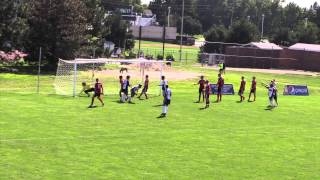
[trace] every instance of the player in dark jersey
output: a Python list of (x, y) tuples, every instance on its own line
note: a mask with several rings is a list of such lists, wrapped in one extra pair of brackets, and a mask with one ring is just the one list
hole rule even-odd
[(132, 100), (133, 97), (134, 99), (135, 94), (136, 96), (139, 90), (142, 86), (140, 83), (139, 85), (137, 85), (132, 88), (131, 89), (130, 91), (131, 95), (132, 96), (128, 97), (128, 102), (131, 103), (132, 103), (131, 99)]
[(205, 95), (205, 83), (206, 81), (204, 80), (204, 76), (200, 76), (200, 79), (196, 85), (199, 85), (199, 92), (198, 90), (199, 94), (199, 97), (197, 103), (199, 103), (201, 99), (201, 95), (204, 103)]
[(205, 82), (205, 94), (206, 104), (205, 108), (209, 108), (210, 102), (210, 96), (211, 88), (208, 80), (206, 81)]
[(251, 87), (249, 95), (248, 102), (252, 101), (251, 100), (251, 96), (253, 93), (254, 99), (253, 101), (256, 101), (256, 88), (257, 82), (256, 81), (256, 77), (253, 77), (252, 80)]
[(97, 77), (96, 82), (94, 88), (94, 94), (92, 98), (91, 104), (90, 104), (89, 108), (92, 108), (93, 106), (94, 100), (96, 96), (101, 103), (103, 107), (104, 105), (104, 103), (101, 97), (102, 94), (103, 96), (104, 92), (102, 83), (100, 83), (98, 78)]
[(278, 95), (278, 91), (276, 85), (276, 81), (275, 78), (272, 82), (273, 86), (273, 98), (276, 104), (275, 106), (278, 106), (278, 97), (277, 99)]
[(240, 102), (243, 102), (245, 99), (244, 94), (246, 83), (245, 79), (242, 75), (241, 80), (241, 82), (238, 94), (240, 97)]
[(119, 76), (119, 82), (120, 86), (119, 95), (121, 99), (121, 96), (123, 84), (124, 80), (123, 82), (123, 76)]
[(149, 76), (147, 75), (146, 74), (145, 79), (143, 89), (141, 93), (138, 98), (141, 99), (141, 96), (144, 94), (147, 100), (148, 98), (147, 94), (149, 83)]
[(222, 92), (224, 84), (224, 80), (221, 74), (218, 74), (217, 90), (217, 98), (216, 102), (221, 102), (222, 100)]

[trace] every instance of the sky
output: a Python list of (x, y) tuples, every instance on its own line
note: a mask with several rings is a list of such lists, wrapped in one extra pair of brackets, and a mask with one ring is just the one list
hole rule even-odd
[[(293, 2), (297, 4), (302, 7), (306, 7), (308, 8), (312, 5), (313, 5), (314, 2), (318, 2), (318, 4), (320, 4), (320, 0), (286, 0), (286, 3), (284, 4), (288, 4), (289, 2)], [(142, 3), (148, 4), (151, 0), (142, 0)]]

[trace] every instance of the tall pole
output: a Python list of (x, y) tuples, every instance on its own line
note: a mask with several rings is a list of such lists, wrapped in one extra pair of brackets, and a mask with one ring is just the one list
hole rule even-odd
[(261, 41), (263, 39), (264, 33), (264, 20), (265, 16), (266, 15), (262, 14), (262, 22), (261, 35)]
[(182, 9), (181, 22), (181, 26), (180, 30), (181, 28), (180, 37), (180, 63), (182, 60), (182, 48), (183, 34), (184, 20), (184, 14), (185, 4), (185, 0), (182, 0)]
[(308, 26), (308, 18), (305, 18), (305, 28), (309, 27)]
[(168, 7), (168, 27), (170, 27), (170, 19), (171, 7)]
[(37, 86), (37, 92), (39, 95), (40, 89), (40, 79), (41, 69), (41, 65), (42, 51), (42, 47), (40, 47), (39, 50), (39, 54), (38, 67), (38, 71)]
[(138, 54), (140, 57), (141, 45), (141, 41), (142, 31), (142, 27), (140, 24), (139, 29), (139, 41)]

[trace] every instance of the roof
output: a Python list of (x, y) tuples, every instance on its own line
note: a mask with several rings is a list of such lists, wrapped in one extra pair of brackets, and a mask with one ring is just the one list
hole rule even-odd
[(320, 45), (318, 44), (311, 44), (297, 43), (297, 44), (290, 46), (289, 49), (294, 50), (310, 51), (315, 52), (320, 52)]
[(251, 46), (256, 47), (256, 48), (266, 50), (282, 50), (284, 49), (279, 46), (273, 43), (257, 42), (252, 42), (247, 45)]

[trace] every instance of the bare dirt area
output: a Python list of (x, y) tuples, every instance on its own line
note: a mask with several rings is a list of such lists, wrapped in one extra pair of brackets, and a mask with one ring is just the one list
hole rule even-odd
[[(320, 76), (320, 72), (314, 72), (298, 70), (290, 70), (272, 69), (260, 69), (242, 68), (237, 68), (227, 67), (226, 71), (230, 71), (247, 72), (265, 73), (273, 74), (290, 75), (297, 75), (314, 76)], [(206, 66), (203, 68), (214, 69), (218, 69), (218, 67), (214, 66)], [(202, 66), (200, 65), (195, 65), (198, 66)]]
[(199, 78), (201, 74), (200, 73), (177, 70), (176, 70), (170, 67), (165, 67), (163, 70), (162, 74), (161, 73), (161, 68), (157, 67), (158, 68), (151, 68), (145, 69), (144, 73), (139, 70), (141, 69), (130, 66), (126, 68), (128, 68), (128, 72), (124, 71), (123, 73), (120, 73), (119, 70), (104, 70), (99, 72), (99, 73), (105, 75), (103, 76), (117, 78), (121, 75), (124, 76), (130, 75), (132, 78), (137, 79), (141, 78), (142, 75), (148, 75), (150, 80), (159, 80), (161, 75), (167, 76), (165, 77), (171, 81), (178, 81)]

